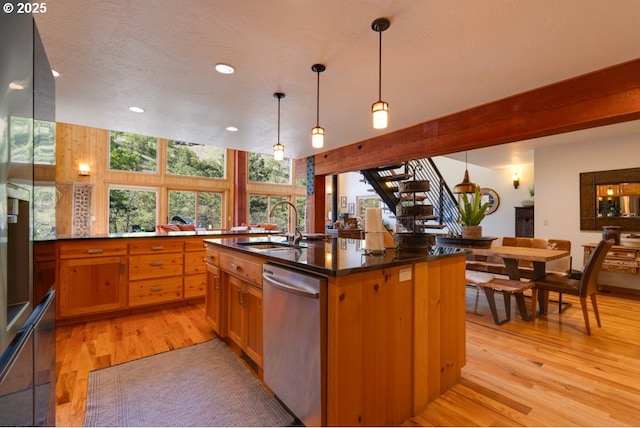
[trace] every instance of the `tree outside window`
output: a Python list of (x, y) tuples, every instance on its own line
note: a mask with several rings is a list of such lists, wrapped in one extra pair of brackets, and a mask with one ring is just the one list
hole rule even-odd
[(212, 146), (172, 140), (169, 140), (167, 146), (167, 172), (170, 174), (216, 178), (224, 178), (224, 149)]
[(169, 201), (169, 222), (176, 215), (192, 219), (198, 228), (222, 228), (222, 194), (218, 193), (210, 192), (180, 191), (169, 191), (168, 197)]
[(113, 170), (133, 171), (142, 172), (157, 172), (157, 160), (158, 144), (156, 138), (135, 134), (116, 131), (110, 131), (109, 168)]
[(287, 159), (280, 161), (275, 160), (273, 156), (255, 153), (249, 153), (249, 181), (256, 182), (280, 184), (291, 184), (291, 161)]
[(146, 231), (150, 232), (155, 231), (157, 222), (156, 219), (157, 194), (155, 190), (131, 189), (125, 189), (111, 188), (109, 191), (109, 233), (122, 233), (142, 231)]

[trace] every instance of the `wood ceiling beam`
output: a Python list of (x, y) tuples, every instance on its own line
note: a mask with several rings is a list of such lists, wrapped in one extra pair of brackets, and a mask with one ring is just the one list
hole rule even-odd
[(634, 60), (545, 86), (386, 134), (315, 155), (315, 175), (325, 175), (365, 169), (403, 162), (411, 159), (431, 157), (568, 132), (640, 119), (640, 58)]

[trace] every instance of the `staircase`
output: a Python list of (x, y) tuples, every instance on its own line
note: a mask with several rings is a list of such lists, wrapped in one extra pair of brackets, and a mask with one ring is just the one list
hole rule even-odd
[(430, 229), (435, 234), (444, 234), (461, 235), (461, 226), (457, 221), (458, 217), (457, 200), (448, 186), (431, 158), (413, 160), (400, 165), (391, 165), (360, 171), (367, 182), (380, 197), (391, 211), (396, 214), (396, 206), (404, 200), (403, 196), (398, 191), (398, 183), (411, 180), (430, 181), (430, 190), (420, 195), (412, 195), (411, 199), (420, 198), (420, 202), (434, 206), (434, 218), (422, 223), (420, 227), (426, 232)]

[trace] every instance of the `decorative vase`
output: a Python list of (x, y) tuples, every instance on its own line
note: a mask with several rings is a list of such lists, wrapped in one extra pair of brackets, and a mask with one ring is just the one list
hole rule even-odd
[(480, 239), (482, 236), (482, 227), (478, 225), (472, 226), (467, 225), (463, 225), (462, 228), (462, 238), (467, 239)]

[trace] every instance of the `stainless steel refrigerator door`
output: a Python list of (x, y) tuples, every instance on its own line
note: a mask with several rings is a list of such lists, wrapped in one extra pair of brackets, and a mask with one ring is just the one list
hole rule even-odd
[(0, 426), (33, 426), (34, 397), (33, 390), (33, 376), (34, 372), (33, 363), (34, 354), (32, 329), (25, 329), (18, 334), (0, 357)]

